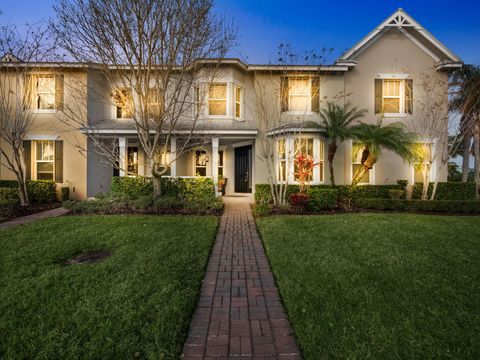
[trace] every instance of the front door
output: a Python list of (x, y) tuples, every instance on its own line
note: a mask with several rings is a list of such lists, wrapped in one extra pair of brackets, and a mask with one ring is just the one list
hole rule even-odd
[(252, 191), (251, 187), (252, 179), (251, 175), (252, 155), (252, 145), (247, 146), (235, 148), (235, 182), (234, 186), (237, 193), (251, 193)]

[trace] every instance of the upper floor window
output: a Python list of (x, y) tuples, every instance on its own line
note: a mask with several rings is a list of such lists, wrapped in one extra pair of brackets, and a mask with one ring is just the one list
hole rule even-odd
[(236, 118), (240, 118), (242, 115), (242, 88), (236, 85), (235, 86), (235, 116)]
[(149, 89), (147, 93), (147, 111), (149, 118), (156, 118), (160, 117), (163, 110), (163, 102), (162, 93), (160, 90), (156, 89)]
[(413, 109), (413, 81), (410, 79), (384, 78), (375, 80), (375, 113), (382, 113), (386, 115), (399, 114), (411, 114)]
[(311, 82), (310, 78), (288, 78), (288, 107), (289, 111), (296, 112), (304, 112), (311, 111), (310, 107), (311, 103)]
[(127, 89), (116, 89), (113, 96), (114, 103), (116, 107), (116, 118), (133, 118), (132, 104), (132, 100), (131, 91)]
[(37, 110), (50, 111), (63, 109), (63, 75), (59, 74), (34, 74), (30, 75), (27, 75), (25, 79), (25, 90), (24, 94), (25, 104), (25, 108)]
[(209, 109), (209, 115), (219, 116), (223, 116), (227, 115), (227, 83), (214, 83), (209, 85), (209, 105), (208, 103)]

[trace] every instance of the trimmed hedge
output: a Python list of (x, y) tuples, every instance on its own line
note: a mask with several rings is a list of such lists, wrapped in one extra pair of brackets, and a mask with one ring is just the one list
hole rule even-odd
[(480, 201), (472, 200), (404, 200), (384, 199), (365, 198), (355, 200), (355, 205), (360, 208), (367, 209), (398, 211), (431, 212), (448, 213), (480, 213)]
[(10, 187), (6, 187), (4, 188), (0, 188), (0, 200), (10, 200), (14, 199), (15, 200), (19, 200), (19, 193), (17, 188)]
[[(190, 201), (212, 197), (215, 197), (215, 189), (213, 179), (209, 178), (161, 178), (162, 194), (167, 196), (176, 195)], [(139, 177), (113, 177), (110, 192), (115, 195), (126, 196), (132, 199), (137, 199), (144, 196), (151, 196), (153, 193), (153, 185), (152, 178)]]
[[(460, 182), (438, 182), (435, 200), (476, 200), (475, 187), (475, 183), (471, 182), (464, 183)], [(412, 190), (412, 199), (420, 199), (423, 187), (423, 183), (414, 183)], [(433, 188), (433, 183), (429, 183), (428, 195), (430, 198)]]
[[(309, 192), (313, 189), (333, 189), (337, 190), (337, 198), (350, 198), (353, 200), (363, 198), (380, 198), (389, 199), (389, 190), (403, 190), (401, 185), (395, 184), (397, 185), (361, 185), (353, 187), (349, 185), (342, 185), (334, 187), (330, 185), (308, 185)], [(271, 204), (271, 199), (270, 186), (267, 184), (256, 184), (255, 189), (255, 204)], [(299, 185), (288, 185), (286, 197), (288, 200), (292, 194), (299, 192)]]
[(20, 206), (20, 203), (18, 199), (0, 199), (0, 220), (2, 220), (2, 218), (8, 218), (16, 212)]
[[(29, 201), (33, 203), (51, 203), (57, 201), (56, 185), (53, 181), (39, 180), (33, 180), (27, 182), (27, 190), (29, 197)], [(14, 180), (2, 180), (0, 183), (0, 199), (5, 198), (5, 194), (9, 192), (9, 199), (13, 196), (17, 199), (19, 198), (18, 189), (18, 182)]]
[(309, 196), (307, 204), (307, 209), (314, 212), (319, 211), (332, 210), (336, 203), (338, 196), (338, 190), (334, 189), (309, 188), (307, 192), (308, 196)]

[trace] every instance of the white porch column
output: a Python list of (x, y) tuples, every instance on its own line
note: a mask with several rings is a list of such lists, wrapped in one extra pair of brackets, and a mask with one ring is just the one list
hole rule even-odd
[[(313, 141), (313, 152), (314, 164), (318, 164), (320, 160), (320, 139), (318, 138), (314, 138)], [(319, 184), (320, 182), (320, 170), (319, 166), (314, 166), (313, 169), (313, 184)]]
[(127, 160), (126, 162), (127, 156), (127, 140), (125, 137), (121, 137), (118, 139), (119, 143), (119, 175), (121, 176), (125, 176), (126, 172)]
[(177, 176), (176, 165), (176, 137), (171, 136), (170, 149), (170, 157), (173, 161), (171, 162), (170, 167), (171, 177), (175, 177)]
[(218, 194), (218, 163), (219, 159), (218, 152), (219, 143), (219, 139), (213, 136), (212, 141), (212, 160), (211, 164), (212, 168), (211, 171), (213, 179), (215, 186), (215, 193)]

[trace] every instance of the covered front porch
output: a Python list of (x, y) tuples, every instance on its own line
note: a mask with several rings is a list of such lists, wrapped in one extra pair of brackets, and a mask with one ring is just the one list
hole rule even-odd
[[(255, 157), (255, 134), (232, 134), (231, 135), (213, 136), (206, 138), (201, 144), (179, 154), (180, 143), (182, 139), (178, 137), (172, 137), (168, 146), (167, 161), (170, 165), (164, 177), (211, 177), (214, 181), (217, 195), (250, 195), (253, 191), (255, 179), (253, 161)], [(151, 165), (146, 157), (137, 136), (118, 136), (119, 166), (113, 172), (113, 176), (151, 176)]]

